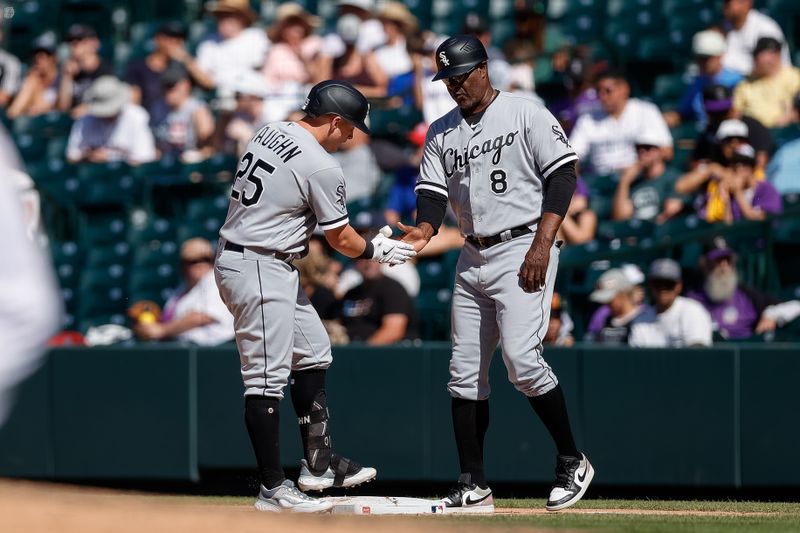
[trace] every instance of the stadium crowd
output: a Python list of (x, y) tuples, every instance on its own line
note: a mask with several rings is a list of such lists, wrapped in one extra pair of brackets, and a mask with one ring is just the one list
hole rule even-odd
[[(144, 24), (141, 51), (122, 62), (111, 63), (95, 26), (73, 23), (60, 36), (49, 30), (32, 40), (29, 57), (20, 58), (0, 49), (0, 104), (11, 132), (18, 121), (68, 113), (70, 129), (61, 143), (48, 142), (47, 157), (64, 159), (69, 167), (107, 169), (119, 164), (150, 169), (167, 161), (195, 168), (220, 158), (233, 164), (257, 129), (268, 122), (297, 118), (308, 86), (329, 77), (350, 81), (373, 101), (373, 138), (359, 132), (336, 157), (344, 169), (352, 223), (368, 233), (387, 223), (414, 221), (414, 188), (427, 126), (454, 106), (444, 84), (430, 81), (435, 70), (434, 51), (445, 36), (426, 27), (405, 3), (339, 0), (328, 22), (294, 2), (268, 3), (269, 24), (248, 0), (218, 0), (201, 15), (209, 30), (199, 37), (190, 31), (198, 21), (166, 20)], [(516, 0), (512, 9), (513, 33), (498, 41), (486, 13), (454, 11), (452, 32), (476, 34), (488, 49), (490, 77), (495, 88), (527, 94), (550, 108), (562, 124), (580, 160), (581, 177), (559, 234), (568, 252), (620, 240), (608, 229), (654, 227), (689, 219), (725, 228), (778, 216), (800, 191), (800, 70), (791, 63), (792, 44), (776, 21), (753, 7), (753, 0), (724, 0), (720, 17), (694, 32), (673, 99), (659, 99), (652, 75), (640, 73), (605, 47), (562, 35), (550, 12), (556, 1)], [(571, 290), (569, 279), (559, 281), (547, 341), (562, 346), (578, 340), (639, 346), (692, 346), (769, 334), (800, 316), (800, 304), (788, 293), (767, 294), (743, 282), (741, 257), (767, 250), (764, 242), (731, 245), (719, 238), (709, 239), (692, 264), (665, 257), (607, 265), (583, 294)], [(305, 258), (297, 262), (303, 285), (336, 344), (357, 341), (378, 344), (442, 337), (442, 329), (430, 331), (431, 308), (445, 317), (452, 262), (464, 240), (450, 220), (416, 264), (389, 269), (362, 260), (350, 264), (327, 249), (323, 239), (315, 240)], [(131, 330), (141, 340), (179, 339), (202, 344), (226, 343), (233, 335), (207, 282), (213, 261), (213, 243), (187, 233), (169, 257), (182, 280), (155, 321), (138, 306)], [(624, 233), (623, 244), (641, 246), (644, 237)], [(139, 294), (132, 289), (116, 306), (128, 307)], [(41, 188), (33, 162), (25, 160), (37, 188)], [(20, 189), (31, 189), (31, 179), (19, 177)], [(165, 189), (180, 203), (181, 188)], [(213, 199), (224, 212), (224, 193)], [(43, 210), (53, 196), (42, 193)], [(213, 240), (213, 226), (203, 235)]]

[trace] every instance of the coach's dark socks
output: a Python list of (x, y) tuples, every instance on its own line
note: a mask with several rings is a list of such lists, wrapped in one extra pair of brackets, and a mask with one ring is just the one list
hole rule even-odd
[(563, 455), (580, 458), (581, 456), (577, 448), (572, 434), (567, 410), (561, 386), (559, 384), (552, 390), (542, 395), (534, 397), (527, 397), (530, 403), (536, 413), (542, 421), (555, 442), (559, 455)]
[(489, 423), (489, 400), (476, 401), (452, 398), (452, 416), (455, 436), (459, 457), (461, 472), (470, 474), (472, 481), (482, 488), (487, 488), (483, 462), (484, 440)]
[(245, 422), (257, 460), (261, 484), (268, 489), (274, 488), (285, 480), (280, 458), (279, 439), (279, 399), (257, 396), (245, 396)]

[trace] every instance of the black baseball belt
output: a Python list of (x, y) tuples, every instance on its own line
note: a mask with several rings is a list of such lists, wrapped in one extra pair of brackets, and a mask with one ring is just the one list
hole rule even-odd
[(486, 237), (480, 237), (472, 235), (466, 237), (466, 240), (479, 248), (484, 249), (526, 234), (532, 233), (532, 230), (527, 226), (520, 226), (507, 230), (506, 230), (495, 235)]
[[(274, 255), (275, 258), (281, 261), (288, 261), (297, 258), (297, 254), (288, 254), (283, 252), (275, 251), (270, 251), (267, 253)], [(244, 253), (246, 247), (241, 245), (230, 242), (226, 242), (223, 249), (239, 253)], [(263, 255), (264, 255), (264, 252), (255, 252)]]

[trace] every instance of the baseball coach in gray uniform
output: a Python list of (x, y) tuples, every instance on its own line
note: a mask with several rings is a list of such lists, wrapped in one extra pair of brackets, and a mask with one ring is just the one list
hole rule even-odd
[(291, 377), (291, 399), (298, 417), (305, 452), (298, 484), (301, 490), (321, 490), (331, 487), (350, 487), (374, 479), (377, 471), (345, 458), (332, 451), (324, 376), (332, 360), (330, 340), (320, 320), (300, 286), (297, 269), (290, 262), (305, 253), (310, 236), (318, 224), (332, 248), (349, 257), (372, 259), (383, 263), (400, 264), (415, 254), (412, 245), (387, 238), (386, 231), (367, 242), (350, 226), (346, 206), (345, 180), (340, 165), (330, 154), (351, 138), (356, 127), (368, 134), (365, 122), (369, 107), (363, 95), (347, 82), (328, 80), (313, 86), (303, 107), (305, 115), (300, 121), (271, 123), (260, 129), (249, 143), (236, 172), (226, 221), (221, 229), (214, 274), (222, 298), (234, 317), (235, 332), (245, 390), (245, 421), (258, 463), (261, 485), (255, 508), (266, 511), (322, 512), (333, 507), (329, 501), (309, 497), (283, 476), (279, 450), (279, 402)]
[(489, 420), (489, 366), (499, 341), (510, 381), (525, 395), (554, 440), (558, 451), (555, 480), (546, 505), (547, 510), (561, 510), (580, 500), (593, 476), (593, 468), (574, 442), (562, 390), (554, 373), (542, 356), (561, 243), (554, 240), (575, 188), (577, 157), (556, 119), (542, 106), (529, 98), (495, 90), (488, 79), (486, 50), (476, 37), (462, 35), (445, 40), (436, 51), (438, 71), (433, 80), (443, 80), (457, 107), (433, 123), (427, 134), (420, 176), (416, 185), (418, 215), (415, 227), (400, 226), (406, 233), (404, 239), (421, 251), (440, 226), (449, 200), (466, 241), (457, 265), (452, 302), (452, 353), (448, 388), (452, 398), (452, 415), (461, 471), (457, 485), (443, 501), (451, 512), (493, 512), (493, 498), (484, 474), (483, 443)]

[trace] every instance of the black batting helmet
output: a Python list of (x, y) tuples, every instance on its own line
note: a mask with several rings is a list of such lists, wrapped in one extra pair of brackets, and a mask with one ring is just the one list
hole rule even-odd
[(434, 77), (434, 81), (461, 75), (468, 72), (476, 66), (488, 60), (486, 49), (480, 40), (471, 35), (457, 35), (446, 40), (436, 50), (436, 60), (438, 71)]
[(338, 80), (326, 80), (315, 85), (310, 91), (301, 110), (311, 117), (317, 117), (327, 114), (334, 114), (340, 116), (365, 133), (369, 134), (369, 130), (365, 123), (369, 110), (369, 105), (366, 99), (354, 86), (347, 82)]

